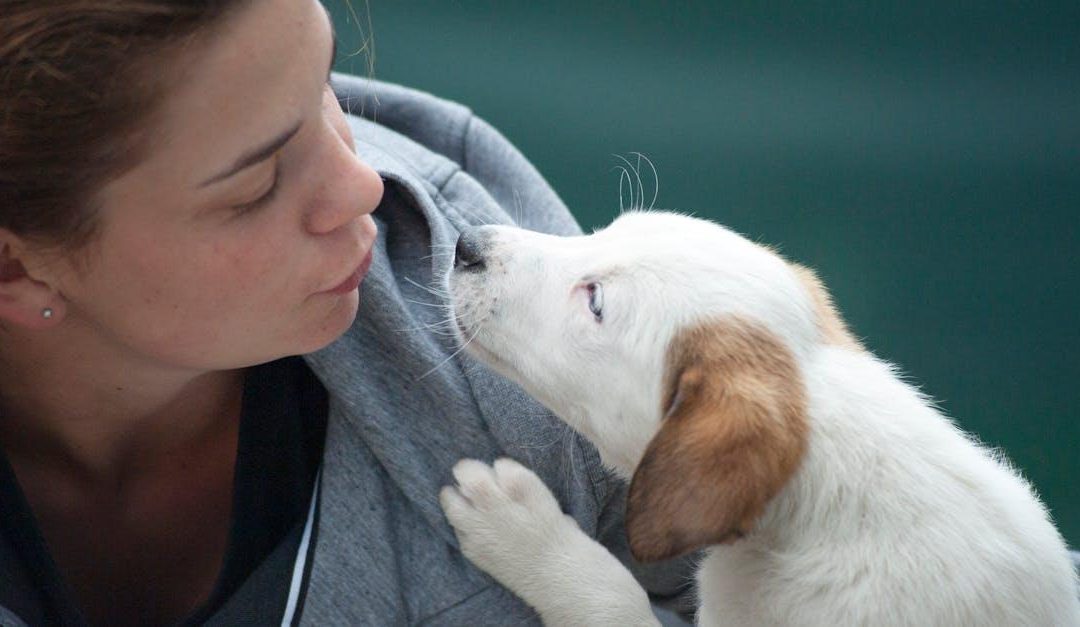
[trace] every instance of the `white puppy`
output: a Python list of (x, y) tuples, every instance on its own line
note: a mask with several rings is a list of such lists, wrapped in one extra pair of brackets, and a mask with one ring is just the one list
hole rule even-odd
[[(866, 351), (848, 332), (814, 274), (714, 223), (665, 212), (625, 213), (608, 228), (586, 237), (558, 238), (506, 227), (483, 227), (463, 233), (449, 283), (457, 329), (473, 354), (523, 387), (596, 445), (605, 463), (630, 483), (625, 523), (632, 552), (638, 560), (661, 560), (706, 547), (697, 580), (702, 625), (772, 625), (1053, 626), (1080, 625), (1077, 579), (1063, 541), (1028, 484), (1001, 458), (963, 433), (885, 363)], [(548, 625), (653, 623), (646, 595), (618, 561), (578, 529), (535, 475), (514, 462), (501, 460), (492, 466), (465, 460), (454, 469), (458, 486), (444, 489), (441, 502), (467, 556), (536, 609)]]

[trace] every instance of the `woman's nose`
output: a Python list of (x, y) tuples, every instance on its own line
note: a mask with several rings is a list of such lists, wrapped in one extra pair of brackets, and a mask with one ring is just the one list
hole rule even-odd
[(377, 172), (355, 154), (350, 146), (335, 142), (333, 150), (332, 165), (326, 166), (320, 176), (326, 177), (324, 192), (306, 214), (306, 226), (308, 231), (314, 234), (329, 233), (356, 220), (360, 216), (372, 213), (381, 201), (384, 190), (383, 180)]

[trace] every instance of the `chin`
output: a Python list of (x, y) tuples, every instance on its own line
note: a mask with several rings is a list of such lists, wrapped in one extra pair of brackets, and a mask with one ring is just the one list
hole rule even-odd
[(305, 336), (306, 344), (298, 353), (308, 353), (317, 351), (324, 348), (338, 339), (351, 327), (357, 316), (359, 305), (359, 292), (355, 290), (338, 298), (331, 309), (327, 311), (321, 320), (314, 325), (310, 334)]

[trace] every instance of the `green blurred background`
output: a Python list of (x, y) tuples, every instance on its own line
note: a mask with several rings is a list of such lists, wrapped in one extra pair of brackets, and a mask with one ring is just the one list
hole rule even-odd
[[(623, 1), (369, 0), (323, 0), (334, 16), (340, 41), (338, 69), (407, 85), (461, 102), (498, 127), (538, 166), (587, 229), (608, 223), (620, 209), (620, 154), (637, 165), (639, 152), (653, 162), (658, 176), (642, 161), (643, 190), (632, 195), (623, 179), (622, 205), (640, 201), (712, 218), (819, 270), (854, 330), (877, 355), (895, 362), (953, 418), (988, 444), (1002, 448), (1036, 486), (1072, 547), (1080, 547), (1080, 460), (1080, 337), (1076, 311), (1080, 303), (1080, 2), (1043, 3), (837, 2), (645, 2)], [(375, 55), (354, 54), (373, 33)]]

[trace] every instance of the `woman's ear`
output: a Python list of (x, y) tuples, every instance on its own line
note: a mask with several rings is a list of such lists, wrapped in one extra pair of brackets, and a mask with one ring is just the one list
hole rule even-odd
[(727, 319), (698, 327), (677, 337), (669, 350), (667, 391), (663, 422), (645, 452), (632, 479), (627, 503), (626, 526), (631, 552), (638, 561), (654, 561), (678, 556), (705, 546), (731, 542), (750, 532), (769, 500), (777, 494), (795, 472), (804, 453), (808, 431), (804, 388), (800, 372), (792, 355), (777, 337), (760, 327), (738, 319)]
[(62, 320), (66, 312), (65, 301), (56, 289), (46, 281), (31, 276), (27, 269), (27, 248), (20, 238), (5, 229), (0, 229), (0, 323), (8, 323), (30, 329), (45, 329), (56, 325)]

